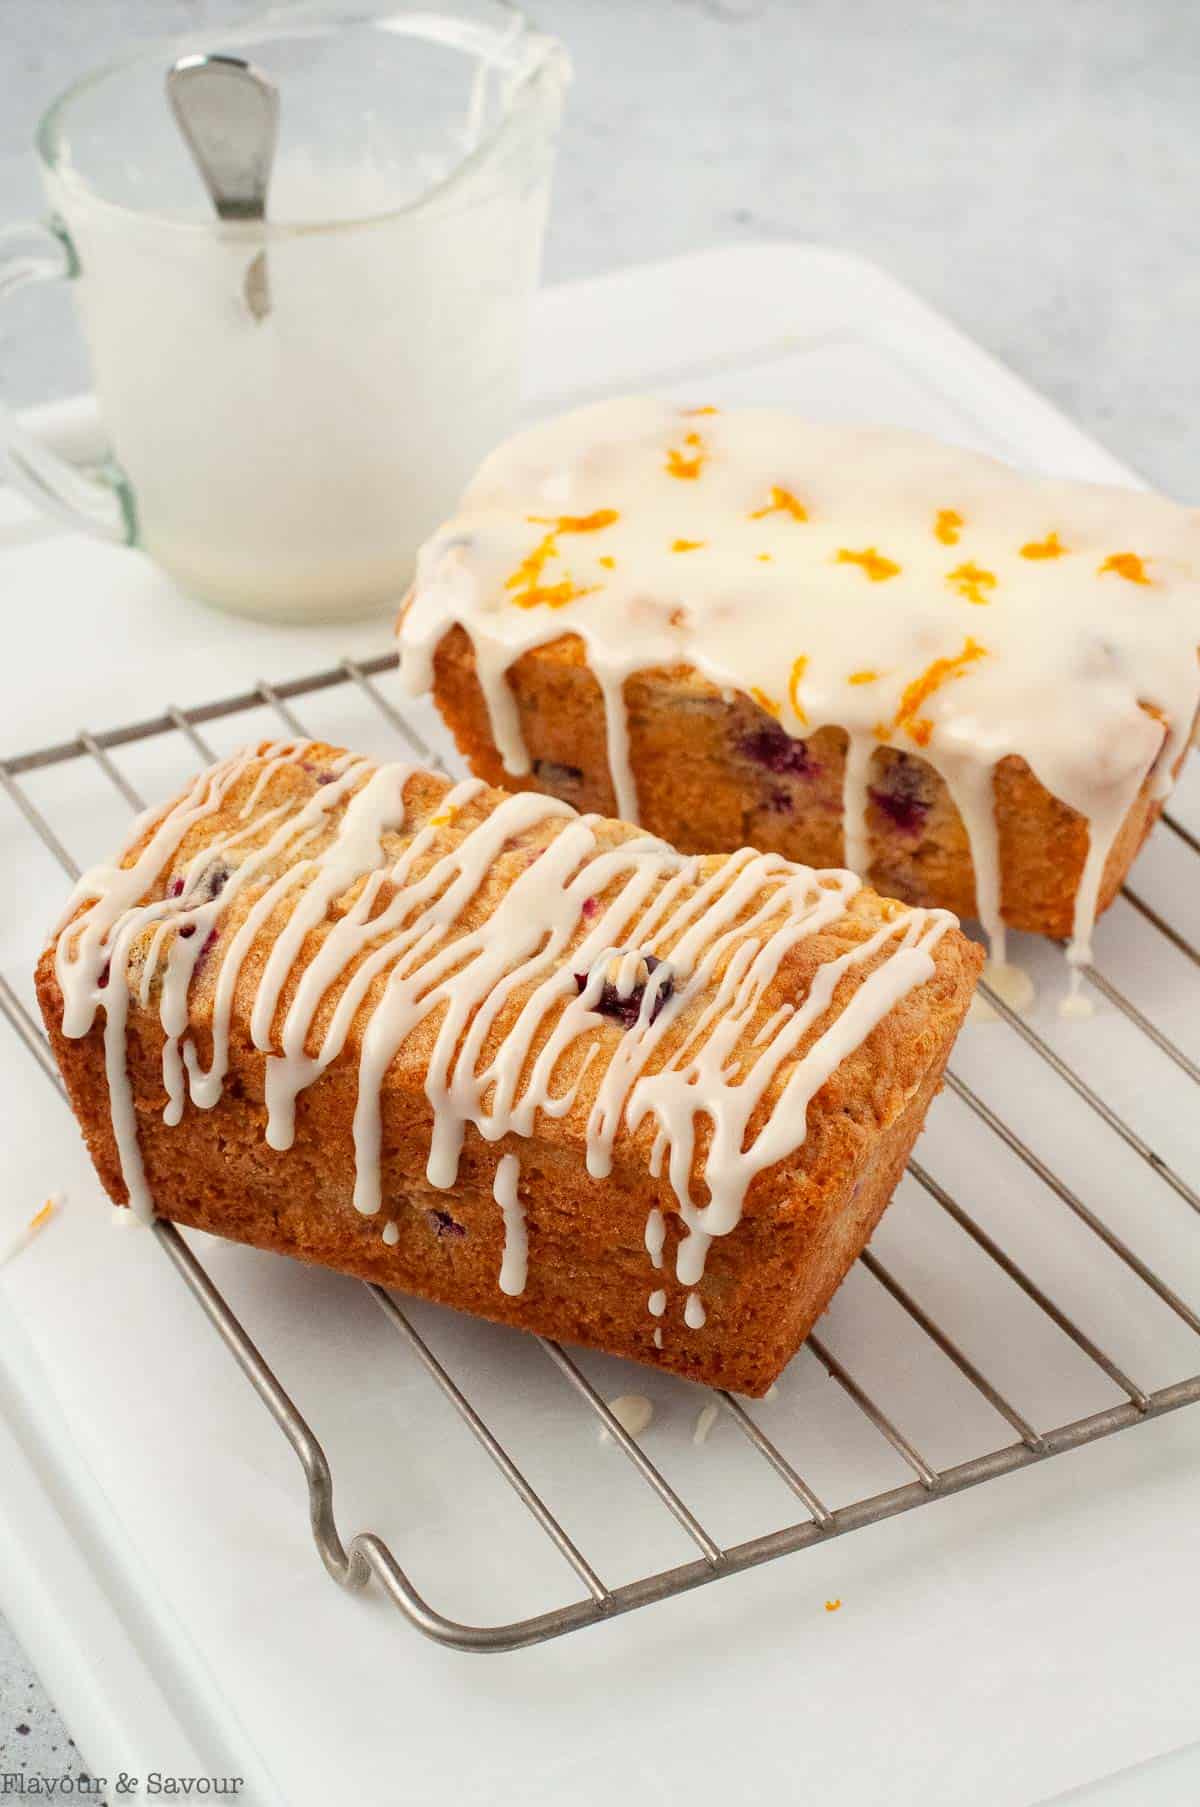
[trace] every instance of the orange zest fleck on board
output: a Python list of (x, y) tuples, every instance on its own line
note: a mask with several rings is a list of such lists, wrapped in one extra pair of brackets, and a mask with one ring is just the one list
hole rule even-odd
[(808, 660), (807, 655), (799, 655), (793, 662), (788, 683), (788, 694), (791, 705), (798, 722), (802, 725), (806, 724), (807, 717), (800, 700), (799, 687), (807, 668)]
[(755, 555), (758, 562), (773, 562), (773, 555), (766, 553), (759, 553)]
[(680, 480), (697, 480), (708, 457), (701, 436), (693, 431), (685, 435), (684, 449), (668, 448), (665, 468), (668, 474)]
[(57, 1208), (57, 1199), (53, 1196), (49, 1196), (30, 1220), (27, 1226), (27, 1232), (34, 1233), (41, 1229), (49, 1220)]
[(1060, 541), (1055, 531), (1051, 530), (1043, 540), (1026, 542), (1020, 549), (1020, 555), (1027, 560), (1042, 560), (1055, 559), (1066, 555), (1068, 549)]
[(708, 542), (697, 540), (692, 540), (684, 538), (678, 538), (672, 542), (671, 549), (673, 553), (683, 553), (703, 548)]
[(792, 492), (779, 486), (771, 486), (769, 503), (749, 514), (751, 520), (759, 520), (777, 513), (786, 515), (798, 522), (807, 522), (808, 515), (804, 506)]
[(685, 416), (694, 417), (718, 415), (719, 411), (715, 406), (707, 405), (703, 406), (692, 407), (682, 410)]
[(893, 561), (882, 555), (873, 546), (860, 551), (840, 547), (835, 557), (837, 563), (855, 565), (862, 569), (871, 581), (877, 582), (886, 580), (900, 573), (901, 567)]
[(840, 1597), (825, 1601), (825, 1612), (830, 1613), (838, 1611), (842, 1605), (842, 1599)]
[(873, 669), (863, 669), (850, 674), (847, 680), (849, 684), (857, 686), (872, 683), (878, 680), (879, 672)]
[[(891, 726), (892, 730), (904, 728), (918, 745), (927, 746), (932, 734), (933, 722), (917, 713), (933, 693), (946, 683), (963, 675), (972, 663), (987, 656), (987, 649), (968, 636), (958, 655), (934, 659), (922, 674), (905, 688)], [(879, 738), (887, 739), (888, 729), (883, 726), (876, 731)]]
[(1151, 581), (1146, 572), (1144, 561), (1140, 555), (1132, 552), (1119, 552), (1111, 555), (1100, 565), (1098, 574), (1102, 575), (1109, 572), (1115, 573), (1130, 582), (1141, 585), (1149, 586)]
[(964, 517), (955, 509), (942, 509), (936, 513), (933, 531), (936, 538), (945, 545), (956, 545), (959, 541), (961, 528), (965, 525)]
[(991, 599), (986, 592), (995, 588), (997, 583), (996, 575), (968, 560), (948, 574), (947, 581), (972, 604), (985, 604)]
[(759, 688), (752, 686), (750, 690), (750, 695), (760, 706), (775, 718), (779, 718), (782, 712), (781, 704), (774, 700)]
[(616, 560), (610, 555), (604, 555), (597, 558), (597, 563), (605, 569), (612, 570), (616, 569)]

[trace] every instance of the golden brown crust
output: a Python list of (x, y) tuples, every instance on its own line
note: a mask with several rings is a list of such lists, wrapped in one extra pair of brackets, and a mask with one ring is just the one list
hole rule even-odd
[[(632, 767), (643, 826), (687, 852), (722, 852), (747, 844), (820, 868), (843, 865), (842, 794), (847, 735), (837, 728), (821, 728), (805, 739), (804, 770), (773, 769), (771, 747), (782, 730), (751, 698), (723, 694), (690, 667), (639, 671), (625, 682)], [(578, 808), (612, 815), (616, 806), (608, 766), (602, 695), (578, 636), (568, 635), (521, 655), (508, 673), (533, 771), (517, 779), (506, 772), (494, 742), (469, 635), (455, 625), (442, 638), (435, 657), (434, 694), (440, 710), (470, 768), (491, 785), (559, 794)], [(880, 891), (915, 905), (944, 907), (967, 919), (977, 914), (970, 846), (961, 818), (941, 776), (922, 758), (882, 746), (873, 757), (867, 823), (871, 856), (869, 880)], [(1003, 919), (1014, 928), (1066, 938), (1072, 931), (1074, 898), (1087, 854), (1087, 821), (1045, 789), (1022, 758), (1009, 755), (996, 768), (994, 787)], [(1098, 913), (1108, 908), (1162, 809), (1148, 777), (1114, 841), (1101, 880)]]
[[(298, 1098), (295, 1145), (282, 1153), (266, 1145), (265, 1056), (250, 1040), (249, 1021), (254, 992), (282, 921), (273, 920), (254, 942), (236, 991), (227, 1082), (219, 1103), (205, 1111), (188, 1102), (177, 1127), (164, 1124), (163, 1033), (154, 982), (145, 1008), (137, 996), (146, 941), (134, 952), (126, 1046), (142, 1159), (157, 1211), (172, 1220), (330, 1266), (544, 1334), (634, 1357), (711, 1384), (761, 1394), (796, 1349), (872, 1230), (904, 1165), (966, 1008), (980, 961), (978, 949), (950, 929), (934, 948), (934, 977), (905, 996), (815, 1095), (801, 1147), (754, 1179), (738, 1228), (713, 1244), (703, 1286), (708, 1322), (699, 1332), (683, 1328), (684, 1289), (672, 1277), (679, 1211), (669, 1184), (647, 1171), (652, 1125), (618, 1135), (610, 1180), (591, 1180), (583, 1162), (585, 1127), (599, 1074), (587, 1074), (575, 1106), (559, 1119), (540, 1114), (532, 1137), (489, 1142), (468, 1126), (456, 1187), (438, 1192), (424, 1178), (433, 1118), (424, 1087), (433, 1027), (413, 1036), (389, 1067), (382, 1087), (384, 1201), (400, 1240), (390, 1247), (380, 1239), (381, 1218), (364, 1218), (353, 1206), (353, 1123), (365, 1005), (340, 1057)], [(37, 968), (38, 993), (51, 1040), (99, 1176), (114, 1201), (126, 1200), (110, 1118), (101, 1020), (77, 1041), (62, 1034), (63, 1001), (50, 948)], [(864, 891), (841, 920), (797, 945), (759, 1008), (765, 1022), (783, 992), (803, 997), (819, 964), (864, 940), (899, 908)], [(518, 1151), (529, 1242), (529, 1278), (525, 1293), (510, 1299), (497, 1286), (505, 1230), (491, 1187), (500, 1158)], [(561, 824), (545, 823), (516, 839), (465, 914), (477, 922)], [(210, 1059), (215, 978), (224, 951), (219, 944), (188, 995), (190, 1030), (203, 1065)], [(273, 778), (268, 798), (308, 796), (335, 749), (317, 747)], [(357, 893), (353, 886), (308, 937), (275, 1016), (276, 1039), (299, 975)], [(183, 851), (190, 857), (230, 827), (252, 781), (248, 775), (215, 814), (191, 831)], [(416, 773), (404, 788), (414, 825), (439, 814), (446, 784)], [(651, 1268), (643, 1242), (647, 1212), (657, 1204), (668, 1219), (668, 1257), (661, 1276)], [(485, 794), (436, 831), (442, 853), (497, 801)], [(668, 1292), (662, 1351), (655, 1349), (646, 1295), (661, 1284)], [(598, 1018), (593, 1038), (602, 1055), (620, 1040), (621, 1028)], [(312, 1054), (335, 1002), (331, 992), (319, 1012), (308, 1050)], [(634, 831), (606, 822), (596, 833), (613, 846)], [(222, 942), (240, 918), (233, 906)]]

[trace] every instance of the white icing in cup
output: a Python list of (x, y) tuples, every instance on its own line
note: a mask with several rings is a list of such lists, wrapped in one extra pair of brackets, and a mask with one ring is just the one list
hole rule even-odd
[[(273, 7), (260, 22), (214, 30), (205, 46), (243, 55), (280, 87), (280, 136), (264, 221), (217, 219), (165, 101), (163, 74), (196, 39), (154, 44), (85, 77), (50, 107), (35, 137), (54, 227), (32, 227), (0, 255), (0, 292), (23, 280), (68, 280), (77, 300), (111, 458), (100, 477), (67, 463), (3, 411), (0, 435), (7, 477), (36, 504), (108, 538), (139, 546), (192, 595), (236, 611), (273, 619), (342, 619), (397, 607), (421, 540), (438, 524), (476, 462), (516, 418), (529, 297), (534, 287), (568, 60), (511, 5), (442, 0), (428, 8)], [(270, 308), (257, 303), (268, 272)]]

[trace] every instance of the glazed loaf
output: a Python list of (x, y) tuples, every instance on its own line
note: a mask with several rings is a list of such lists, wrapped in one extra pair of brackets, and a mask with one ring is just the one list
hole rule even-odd
[(1200, 696), (1200, 515), (1148, 494), (1029, 478), (990, 460), (907, 433), (822, 426), (764, 410), (721, 412), (636, 399), (602, 404), (527, 431), (486, 461), (454, 517), (426, 547), (399, 625), (402, 678), (412, 693), (430, 689), (471, 768), (491, 784), (535, 789), (640, 823), (686, 851), (717, 852), (748, 844), (817, 866), (848, 865), (890, 895), (980, 918), (1001, 960), (1006, 926), (1072, 938), (1075, 963), (1087, 961), (1094, 917), (1109, 904), (1160, 810), (1189, 742)]
[(763, 852), (686, 858), (628, 825), (579, 815), (560, 802), (372, 763), (321, 743), (265, 743), (211, 769), (147, 823), (115, 863), (84, 874), (36, 976), (45, 1022), (99, 1176), (116, 1204), (329, 1266), (530, 1330), (638, 1359), (707, 1383), (761, 1395), (797, 1348), (876, 1225), (901, 1172), (966, 1009), (981, 956), (948, 916), (880, 899), (846, 872), (818, 873)]

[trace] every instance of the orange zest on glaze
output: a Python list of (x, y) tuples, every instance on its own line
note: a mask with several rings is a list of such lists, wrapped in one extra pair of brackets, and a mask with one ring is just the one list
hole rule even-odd
[(707, 459), (707, 454), (699, 433), (689, 431), (684, 440), (684, 449), (668, 448), (665, 468), (669, 475), (681, 480), (697, 480)]
[(671, 549), (673, 553), (683, 553), (703, 548), (708, 542), (678, 538), (672, 542)]
[(947, 581), (972, 604), (984, 604), (991, 600), (986, 592), (996, 587), (997, 581), (995, 574), (968, 561), (949, 573)]
[(799, 696), (799, 687), (805, 673), (808, 662), (808, 655), (800, 655), (794, 660), (789, 677), (788, 686), (788, 694), (791, 705), (798, 722), (802, 725), (806, 724), (807, 717)]
[(755, 555), (758, 562), (773, 562), (773, 555), (766, 553), (760, 553)]
[(938, 510), (935, 520), (933, 531), (936, 538), (945, 545), (956, 545), (960, 537), (960, 531), (965, 523), (962, 515), (954, 509)]
[[(959, 655), (933, 660), (923, 673), (905, 688), (898, 709), (891, 725), (893, 729), (904, 728), (920, 746), (928, 745), (934, 725), (928, 718), (919, 716), (918, 712), (934, 692), (947, 682), (962, 676), (971, 664), (987, 655), (987, 649), (968, 636)], [(886, 728), (877, 731), (881, 738), (886, 738), (887, 732)]]
[(558, 583), (544, 584), (542, 580), (545, 567), (550, 560), (560, 556), (555, 533), (551, 531), (542, 538), (505, 582), (505, 590), (513, 592), (513, 601), (522, 608), (540, 606), (559, 608), (591, 592), (590, 588), (580, 588), (567, 573)]
[(883, 581), (899, 574), (901, 567), (893, 561), (880, 554), (874, 547), (859, 551), (855, 551), (845, 548), (839, 548), (835, 558), (836, 563), (854, 565), (860, 567), (871, 581)]
[(781, 705), (760, 689), (752, 686), (750, 690), (750, 695), (760, 706), (775, 718), (779, 718), (782, 712)]
[(807, 522), (808, 515), (804, 506), (794, 494), (786, 488), (771, 486), (769, 503), (749, 514), (749, 519), (758, 520), (777, 513), (785, 514), (797, 522)]
[(1055, 559), (1065, 555), (1068, 550), (1059, 540), (1055, 531), (1051, 530), (1043, 541), (1029, 541), (1020, 548), (1020, 555), (1027, 560), (1040, 560)]
[(852, 685), (864, 685), (877, 681), (879, 674), (875, 669), (864, 669), (853, 673), (848, 676), (847, 682)]
[(1098, 574), (1114, 573), (1132, 583), (1149, 586), (1151, 581), (1146, 572), (1144, 561), (1140, 555), (1132, 552), (1118, 552), (1108, 557), (1099, 568)]
[(585, 516), (537, 517), (527, 516), (529, 522), (551, 526), (555, 533), (582, 533), (602, 530), (616, 523), (620, 518), (619, 511), (612, 509), (601, 509)]
[(691, 417), (710, 416), (718, 415), (719, 411), (716, 407), (708, 405), (682, 409), (685, 416)]
[(609, 570), (614, 570), (616, 567), (616, 560), (610, 555), (604, 555), (597, 558), (597, 563), (601, 566)]

